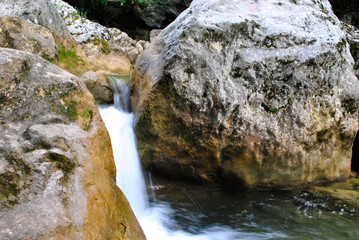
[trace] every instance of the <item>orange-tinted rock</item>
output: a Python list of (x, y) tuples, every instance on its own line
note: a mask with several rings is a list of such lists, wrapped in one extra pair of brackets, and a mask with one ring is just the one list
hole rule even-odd
[(91, 94), (80, 79), (33, 54), (10, 49), (0, 48), (0, 155), (0, 230), (2, 239), (146, 239), (125, 197), (116, 186), (114, 180), (116, 172), (109, 136)]

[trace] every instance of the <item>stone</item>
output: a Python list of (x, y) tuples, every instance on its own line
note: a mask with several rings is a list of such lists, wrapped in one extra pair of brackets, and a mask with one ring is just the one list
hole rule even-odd
[(83, 74), (81, 78), (84, 82), (87, 87), (94, 97), (96, 101), (97, 104), (113, 104), (113, 93), (109, 79), (107, 78), (105, 74), (110, 74), (108, 73), (103, 71), (93, 72), (90, 71)]
[(23, 19), (13, 16), (9, 16), (5, 17), (0, 17), (0, 32), (2, 33), (0, 36), (0, 47), (6, 47), (33, 53), (38, 55), (46, 59), (54, 61), (58, 61), (58, 49), (52, 34), (48, 29), (43, 27), (39, 25), (34, 24)]
[[(94, 72), (99, 69), (111, 71), (114, 73), (123, 74), (126, 72), (127, 75), (130, 70), (132, 64), (122, 55), (126, 54), (127, 58), (132, 59), (131, 62), (134, 62), (138, 55), (143, 51), (143, 47), (138, 43), (141, 41), (136, 41), (129, 37), (126, 33), (114, 28), (108, 28), (98, 23), (93, 22), (81, 16), (78, 11), (67, 3), (61, 0), (50, 0), (56, 7), (71, 33), (74, 37), (77, 44), (82, 44), (82, 47), (88, 57), (89, 63), (94, 66)], [(102, 54), (92, 54), (96, 51), (99, 52), (98, 49), (94, 50), (94, 45), (102, 48)], [(108, 63), (107, 67), (102, 65)]]
[(98, 41), (90, 42), (85, 44), (81, 44), (80, 46), (82, 50), (85, 54), (88, 62), (91, 66), (92, 71), (104, 70), (105, 71), (110, 72), (114, 74), (130, 74), (132, 70), (132, 65), (128, 55), (124, 54), (121, 48), (111, 47), (110, 48), (109, 44), (105, 41), (96, 40)]
[(150, 42), (154, 42), (160, 33), (161, 33), (162, 29), (153, 29), (152, 31), (151, 29), (150, 36)]
[(350, 178), (343, 182), (335, 183), (333, 183), (327, 186), (316, 186), (309, 189), (309, 192), (317, 197), (327, 198), (326, 199), (330, 198), (342, 201), (353, 207), (354, 208), (351, 208), (352, 211), (359, 207), (359, 192), (358, 188), (359, 182), (359, 178)]
[(352, 56), (353, 56), (355, 63), (354, 65), (355, 73), (358, 79), (359, 79), (359, 29), (354, 26), (343, 23), (343, 27), (347, 33), (347, 40), (350, 46), (350, 51)]
[(4, 0), (0, 0), (0, 16), (14, 15), (29, 21), (47, 28), (50, 30), (58, 44), (71, 45), (71, 47), (74, 43), (74, 40), (56, 9), (50, 1), (46, 0), (10, 0), (12, 1)]
[(192, 0), (167, 0), (165, 1), (152, 1), (148, 4), (139, 3), (135, 3), (133, 8), (134, 14), (137, 18), (144, 22), (147, 26), (153, 29), (158, 29), (166, 27), (170, 23), (183, 11), (189, 6)]
[(0, 48), (0, 199), (0, 227), (1, 239), (146, 239), (125, 197), (115, 184), (116, 170), (109, 136), (93, 98), (80, 79), (34, 54), (7, 48)]
[(222, 183), (250, 187), (295, 187), (325, 181), (339, 180), (349, 177), (353, 142), (358, 129), (359, 83), (354, 74), (353, 63), (345, 33), (341, 28), (341, 23), (333, 13), (328, 0), (318, 1), (309, 0), (291, 1), (270, 0), (266, 1), (244, 0), (239, 1), (219, 0), (196, 0), (176, 20), (163, 30), (156, 40), (138, 57), (131, 79), (131, 105), (138, 119), (136, 129), (140, 155), (144, 168), (171, 178), (213, 183)]

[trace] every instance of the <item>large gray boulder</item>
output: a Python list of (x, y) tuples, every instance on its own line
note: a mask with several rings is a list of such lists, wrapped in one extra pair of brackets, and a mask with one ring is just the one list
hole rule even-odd
[(53, 4), (48, 0), (0, 0), (0, 16), (4, 16), (13, 15), (17, 16), (39, 25), (43, 26), (49, 29), (53, 35), (56, 41), (63, 43), (66, 45), (74, 45), (74, 40), (67, 28), (64, 22), (57, 11)]
[(143, 233), (125, 197), (115, 184), (114, 180), (116, 173), (109, 136), (92, 97), (81, 80), (34, 54), (6, 48), (0, 48), (0, 216), (0, 238), (5, 240), (10, 239), (145, 239)]
[(354, 65), (355, 72), (358, 79), (359, 79), (359, 29), (354, 26), (343, 23), (343, 28), (346, 30), (347, 34), (347, 39), (350, 46), (350, 50), (351, 54), (353, 57), (355, 62)]
[(322, 181), (342, 179), (349, 176), (353, 141), (358, 128), (359, 83), (354, 74), (353, 64), (345, 34), (341, 29), (341, 23), (334, 14), (328, 1), (297, 0), (291, 1), (268, 0), (264, 1), (250, 0), (195, 0), (190, 7), (162, 32), (154, 43), (143, 52), (138, 59), (131, 79), (132, 107), (138, 117), (136, 130), (141, 158), (145, 167), (164, 175), (212, 182), (241, 183), (249, 187), (262, 186), (296, 186)]

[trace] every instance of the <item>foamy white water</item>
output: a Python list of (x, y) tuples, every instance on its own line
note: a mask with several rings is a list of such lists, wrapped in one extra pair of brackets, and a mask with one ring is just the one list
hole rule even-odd
[(238, 229), (234, 230), (226, 227), (220, 226), (205, 229), (197, 234), (193, 234), (180, 230), (174, 231), (165, 226), (171, 226), (176, 230), (176, 223), (170, 219), (171, 212), (173, 211), (169, 205), (159, 204), (155, 204), (151, 207), (148, 206), (144, 180), (138, 155), (133, 127), (133, 114), (125, 112), (113, 106), (109, 107), (100, 107), (100, 112), (107, 128), (110, 134), (117, 171), (117, 184), (124, 193), (129, 201), (132, 208), (141, 225), (148, 240), (222, 240), (245, 239), (269, 239), (275, 236), (279, 239), (285, 237), (285, 235), (273, 233), (269, 235), (265, 234), (239, 232)]
[(144, 180), (137, 151), (135, 137), (132, 126), (133, 122), (133, 118), (132, 114), (125, 113), (113, 106), (107, 107), (100, 108), (101, 115), (109, 132), (112, 144), (113, 151), (117, 172), (116, 183), (124, 193), (129, 201), (134, 212), (137, 218), (141, 216), (144, 212), (146, 207), (146, 193)]
[(137, 150), (135, 135), (133, 129), (133, 114), (125, 111), (128, 105), (128, 101), (120, 102), (124, 98), (129, 98), (128, 93), (128, 86), (122, 82), (112, 82), (121, 80), (114, 77), (110, 78), (111, 85), (116, 86), (113, 89), (115, 93), (115, 102), (116, 106), (100, 107), (100, 112), (110, 135), (117, 172), (117, 177), (116, 182), (127, 198), (148, 240), (209, 240), (258, 239), (268, 239), (271, 237), (283, 238), (285, 235), (273, 233), (268, 234), (248, 233), (220, 226), (215, 226), (207, 229), (203, 229), (199, 234), (193, 234), (179, 230), (171, 230), (176, 228), (176, 223), (170, 217), (173, 210), (169, 205), (161, 204), (153, 204), (150, 208), (147, 202), (148, 197), (146, 192), (145, 183)]

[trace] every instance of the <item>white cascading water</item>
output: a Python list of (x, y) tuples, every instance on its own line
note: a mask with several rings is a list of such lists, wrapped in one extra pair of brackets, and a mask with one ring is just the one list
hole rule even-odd
[(223, 227), (214, 227), (210, 229), (204, 229), (201, 234), (195, 235), (179, 230), (173, 231), (164, 226), (175, 226), (175, 224), (169, 217), (173, 211), (169, 205), (153, 203), (151, 207), (148, 206), (144, 179), (137, 151), (135, 136), (133, 129), (133, 114), (125, 111), (129, 108), (129, 92), (128, 85), (118, 77), (108, 76), (115, 92), (115, 106), (101, 106), (99, 109), (109, 133), (110, 134), (117, 171), (117, 184), (121, 189), (129, 201), (132, 208), (141, 225), (148, 240), (209, 240), (244, 239), (254, 239), (249, 233), (240, 233), (231, 229)]

